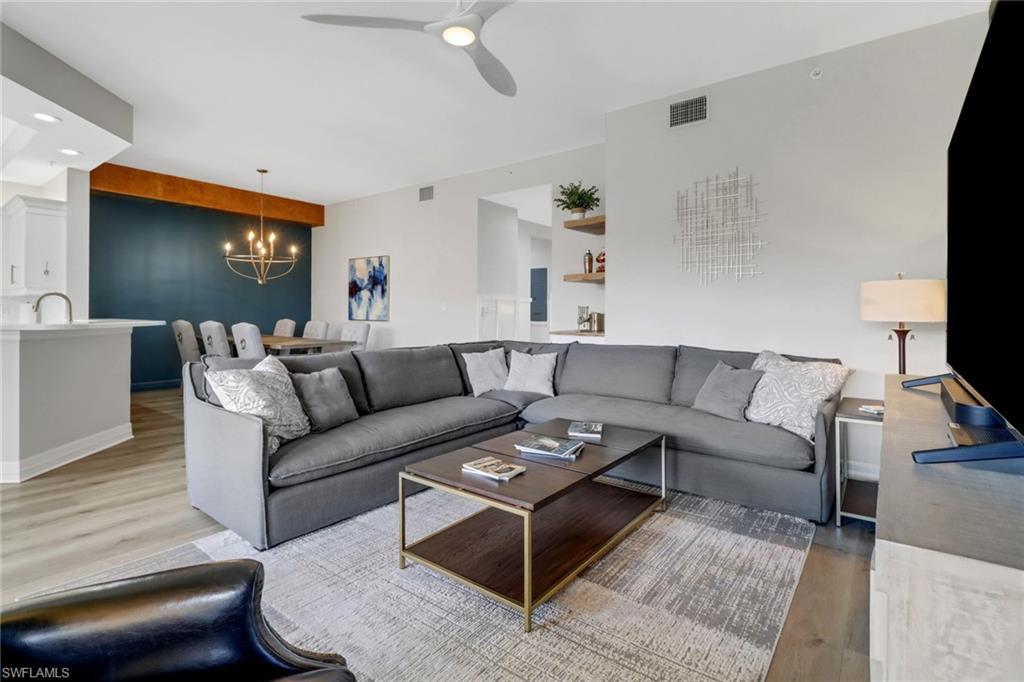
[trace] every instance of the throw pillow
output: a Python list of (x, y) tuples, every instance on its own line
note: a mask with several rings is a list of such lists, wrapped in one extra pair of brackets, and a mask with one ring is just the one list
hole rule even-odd
[(275, 452), (283, 440), (294, 439), (310, 433), (309, 421), (300, 404), (288, 372), (282, 363), (273, 356), (268, 356), (250, 370), (237, 369), (205, 372), (207, 380), (225, 409), (233, 412), (252, 415), (262, 418), (268, 455)]
[(746, 421), (745, 412), (755, 387), (765, 372), (758, 370), (738, 369), (719, 360), (699, 390), (692, 407), (734, 421)]
[(508, 378), (503, 388), (509, 391), (518, 391), (538, 393), (549, 396), (554, 396), (553, 380), (558, 354), (554, 353), (537, 354), (533, 355), (512, 350)]
[(496, 348), (485, 352), (461, 354), (465, 364), (467, 374), (475, 397), (492, 390), (500, 390), (505, 386), (509, 373), (505, 359), (505, 353), (503, 348)]
[(747, 420), (778, 426), (813, 442), (816, 417), (823, 404), (841, 391), (852, 370), (838, 363), (822, 362), (800, 362), (791, 360), (771, 351), (763, 351), (755, 360), (752, 368), (765, 372), (753, 391), (746, 413)]
[(298, 398), (310, 421), (312, 432), (322, 432), (358, 418), (358, 412), (345, 380), (339, 369), (334, 366), (314, 373), (295, 373), (290, 376)]

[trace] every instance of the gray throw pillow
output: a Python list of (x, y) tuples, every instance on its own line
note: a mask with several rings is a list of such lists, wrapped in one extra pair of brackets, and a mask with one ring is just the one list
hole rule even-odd
[(504, 349), (499, 347), (485, 352), (475, 353), (461, 353), (474, 396), (478, 397), (489, 391), (503, 389), (508, 377), (508, 369), (506, 365)]
[(252, 369), (230, 369), (219, 371), (206, 371), (206, 378), (225, 409), (237, 413), (253, 415), (262, 418), (266, 443), (266, 455), (274, 454), (282, 441), (303, 437), (310, 431), (309, 421), (298, 399), (287, 370), (282, 363), (273, 356), (267, 356)]
[(719, 360), (698, 392), (692, 407), (734, 421), (746, 421), (745, 412), (756, 385), (763, 375), (762, 371), (756, 370), (738, 369)]
[(754, 362), (752, 367), (765, 373), (753, 392), (746, 414), (747, 420), (778, 426), (813, 442), (817, 415), (824, 403), (839, 393), (853, 370), (840, 364), (825, 362), (802, 362), (794, 361), (771, 351), (762, 351)]
[(317, 372), (292, 374), (291, 378), (300, 402), (310, 421), (312, 432), (323, 432), (358, 418), (358, 412), (345, 380), (339, 369), (332, 367)]
[(508, 378), (503, 388), (507, 391), (514, 391), (538, 393), (548, 396), (554, 396), (553, 381), (557, 359), (557, 353), (545, 353), (532, 355), (512, 350)]

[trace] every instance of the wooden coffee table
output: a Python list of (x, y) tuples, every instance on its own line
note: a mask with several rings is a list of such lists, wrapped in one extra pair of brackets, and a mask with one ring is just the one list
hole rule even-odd
[[(601, 445), (588, 443), (575, 462), (519, 454), (513, 444), (533, 433), (565, 437), (569, 421), (560, 419), (534, 426), (407, 466), (399, 475), (399, 566), (404, 569), (409, 559), (449, 576), (523, 613), (525, 631), (531, 631), (532, 610), (552, 597), (666, 503), (664, 435), (605, 424)], [(406, 545), (405, 500), (406, 480), (485, 504), (485, 509)], [(642, 451), (661, 443), (661, 494), (653, 494), (594, 479)], [(462, 471), (462, 464), (490, 454), (527, 468), (524, 473), (503, 483)]]

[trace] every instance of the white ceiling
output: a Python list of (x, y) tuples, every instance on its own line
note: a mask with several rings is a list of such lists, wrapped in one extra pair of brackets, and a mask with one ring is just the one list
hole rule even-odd
[(520, 90), (515, 98), (502, 97), (486, 86), (465, 54), (426, 34), (317, 25), (298, 19), (306, 13), (347, 13), (429, 20), (444, 17), (452, 3), (155, 3), (3, 3), (3, 21), (136, 107), (134, 146), (114, 159), (118, 163), (240, 187), (255, 186), (255, 167), (268, 166), (267, 192), (324, 203), (426, 182), (603, 141), (604, 113), (750, 72), (987, 9), (987, 0), (972, 2), (737, 3), (519, 2), (496, 13), (483, 30), (482, 41), (511, 69)]
[[(3, 76), (0, 80), (0, 94), (2, 98), (2, 162), (0, 166), (3, 181), (35, 186), (43, 186), (67, 168), (90, 170), (129, 147), (129, 143), (79, 115), (52, 102)], [(58, 122), (47, 123), (38, 121), (33, 116), (36, 112), (58, 117)], [(71, 157), (61, 154), (58, 150), (63, 148), (79, 151), (80, 155)]]

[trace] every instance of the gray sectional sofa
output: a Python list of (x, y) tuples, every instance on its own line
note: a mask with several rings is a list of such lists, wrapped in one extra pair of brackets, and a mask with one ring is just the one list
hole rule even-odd
[[(285, 443), (272, 456), (265, 456), (261, 420), (222, 409), (204, 379), (205, 370), (254, 367), (256, 360), (210, 357), (183, 368), (186, 464), (189, 498), (194, 505), (262, 550), (397, 499), (397, 473), (411, 463), (533, 424), (560, 417), (642, 428), (667, 435), (669, 487), (824, 522), (829, 516), (834, 494), (832, 426), (838, 397), (826, 403), (818, 416), (814, 444), (776, 426), (728, 420), (691, 408), (697, 393), (719, 359), (736, 367), (749, 368), (757, 354), (680, 346), (617, 346), (493, 341), (280, 358), (292, 373), (314, 372), (331, 366), (340, 368), (361, 417), (330, 430)], [(474, 398), (461, 354), (499, 348), (531, 353), (557, 352), (555, 396), (497, 390)], [(610, 473), (615, 476), (653, 484), (661, 481), (658, 452), (652, 449)]]

